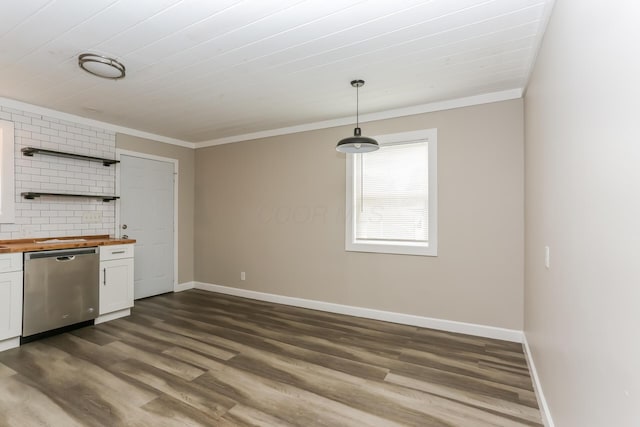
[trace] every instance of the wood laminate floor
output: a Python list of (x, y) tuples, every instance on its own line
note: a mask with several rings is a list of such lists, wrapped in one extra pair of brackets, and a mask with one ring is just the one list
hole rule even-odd
[(130, 317), (52, 337), (0, 353), (0, 426), (13, 426), (421, 426), (543, 426), (522, 349), (519, 344), (326, 313), (194, 290), (137, 301)]

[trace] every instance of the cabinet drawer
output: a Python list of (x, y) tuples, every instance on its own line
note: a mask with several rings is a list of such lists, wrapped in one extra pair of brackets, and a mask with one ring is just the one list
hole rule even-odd
[(108, 245), (100, 247), (100, 261), (104, 261), (117, 259), (128, 258), (132, 258), (134, 255), (134, 244), (128, 244), (126, 245)]
[(22, 271), (23, 267), (23, 253), (9, 253), (7, 254), (0, 254), (0, 272), (5, 272)]

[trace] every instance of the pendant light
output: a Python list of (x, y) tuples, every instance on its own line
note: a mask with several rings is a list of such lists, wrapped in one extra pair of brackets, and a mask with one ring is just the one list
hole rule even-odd
[(357, 114), (356, 127), (354, 130), (354, 135), (343, 139), (339, 141), (336, 147), (336, 150), (343, 153), (365, 153), (374, 151), (380, 149), (377, 141), (371, 138), (361, 136), (361, 130), (359, 127), (359, 88), (365, 84), (364, 80), (351, 80), (351, 85), (356, 88), (357, 100), (357, 108), (356, 110)]

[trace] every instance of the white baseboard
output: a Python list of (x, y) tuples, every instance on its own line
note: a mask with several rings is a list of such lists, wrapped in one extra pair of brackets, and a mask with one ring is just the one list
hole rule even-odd
[(20, 346), (20, 337), (17, 337), (13, 338), (7, 339), (0, 341), (0, 352), (14, 348), (16, 348)]
[(188, 282), (175, 284), (174, 288), (174, 292), (180, 292), (194, 288), (196, 282), (192, 281)]
[(94, 320), (96, 325), (102, 323), (117, 319), (123, 317), (129, 316), (131, 314), (131, 310), (129, 309), (125, 309), (121, 310), (110, 313), (100, 316)]
[(522, 331), (434, 318), (420, 316), (338, 304), (326, 302), (279, 295), (199, 282), (195, 282), (194, 288), (202, 290), (226, 294), (264, 301), (323, 311), (408, 325), (434, 329), (520, 343), (522, 342)]
[(540, 409), (543, 422), (546, 427), (555, 427), (546, 399), (544, 395), (540, 381), (525, 333), (523, 333), (523, 345), (526, 358), (533, 381), (534, 388)]

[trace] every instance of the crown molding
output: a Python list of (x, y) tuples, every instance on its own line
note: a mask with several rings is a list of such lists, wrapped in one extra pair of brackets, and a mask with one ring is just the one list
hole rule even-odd
[(67, 121), (108, 130), (119, 133), (124, 133), (130, 135), (152, 140), (193, 149), (197, 147), (194, 143), (147, 132), (114, 124), (91, 119), (27, 103), (8, 98), (0, 97), (0, 105), (6, 107)]
[[(152, 140), (193, 149), (283, 135), (349, 125), (353, 124), (353, 117), (348, 117), (316, 122), (269, 130), (237, 135), (199, 142), (190, 142), (151, 133), (135, 129), (74, 115), (8, 98), (0, 97), (0, 105), (37, 114), (113, 131)], [(523, 92), (522, 88), (508, 90), (430, 103), (366, 114), (360, 116), (360, 123), (389, 119), (465, 107), (522, 98)]]
[[(360, 123), (389, 119), (413, 115), (484, 104), (521, 98), (523, 92), (522, 88), (514, 89), (436, 102), (360, 115)], [(196, 148), (201, 148), (256, 139), (329, 128), (353, 124), (353, 117), (348, 117), (293, 126), (232, 136), (194, 143)]]

